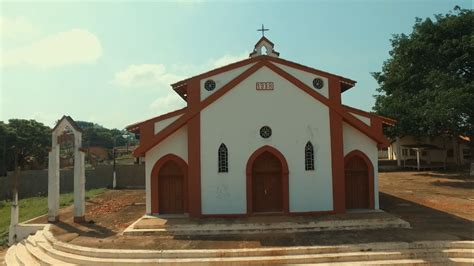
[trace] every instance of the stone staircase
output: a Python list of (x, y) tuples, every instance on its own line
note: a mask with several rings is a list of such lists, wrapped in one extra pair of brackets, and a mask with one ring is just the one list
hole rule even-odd
[(474, 265), (474, 241), (433, 241), (408, 243), (402, 242), (373, 243), (353, 245), (293, 247), (279, 248), (222, 249), (190, 250), (133, 250), (103, 249), (83, 247), (62, 242), (56, 239), (46, 227), (18, 243), (8, 249), (5, 259), (7, 265), (130, 265), (135, 264), (154, 265), (158, 263), (167, 264), (217, 265), (228, 264), (238, 265), (247, 264), (268, 264), (273, 263), (280, 264), (299, 263), (351, 265), (357, 264), (372, 265), (431, 265), (435, 264), (446, 265), (452, 264), (461, 265)]

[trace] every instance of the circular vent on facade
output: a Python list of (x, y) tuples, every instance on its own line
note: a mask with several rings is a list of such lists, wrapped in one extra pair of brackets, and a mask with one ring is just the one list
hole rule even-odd
[(214, 80), (210, 79), (206, 81), (204, 85), (204, 86), (207, 91), (211, 91), (215, 89), (216, 87), (216, 82)]
[(323, 80), (319, 78), (315, 78), (313, 81), (313, 85), (316, 89), (320, 89), (323, 88), (324, 84)]
[(270, 127), (268, 126), (263, 126), (260, 130), (260, 136), (263, 138), (268, 138), (272, 135), (272, 131)]

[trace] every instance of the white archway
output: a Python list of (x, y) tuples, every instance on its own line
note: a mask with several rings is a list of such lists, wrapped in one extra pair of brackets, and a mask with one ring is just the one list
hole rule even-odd
[(74, 222), (85, 222), (85, 170), (84, 166), (85, 158), (85, 154), (81, 147), (82, 147), (82, 130), (74, 121), (70, 116), (63, 116), (52, 130), (52, 145), (51, 150), (49, 153), (48, 176), (48, 222), (55, 222), (59, 220), (58, 212), (59, 208), (60, 182), (60, 145), (58, 138), (66, 129), (70, 129), (74, 136)]

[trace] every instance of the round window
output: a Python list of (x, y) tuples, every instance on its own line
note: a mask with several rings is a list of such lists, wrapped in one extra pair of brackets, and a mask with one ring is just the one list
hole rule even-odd
[(320, 89), (323, 88), (324, 84), (323, 80), (319, 78), (315, 78), (313, 81), (313, 85), (316, 89)]
[(270, 127), (268, 126), (263, 126), (260, 130), (260, 136), (263, 138), (268, 138), (272, 135), (272, 131)]
[(214, 80), (210, 79), (206, 81), (204, 85), (204, 86), (207, 91), (211, 91), (215, 89), (216, 88), (216, 84)]

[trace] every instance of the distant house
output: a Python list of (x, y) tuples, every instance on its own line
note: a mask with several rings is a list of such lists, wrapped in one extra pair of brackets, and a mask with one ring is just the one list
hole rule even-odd
[(468, 163), (471, 156), (469, 147), (468, 145), (471, 140), (468, 137), (460, 136), (456, 139), (448, 136), (428, 137), (416, 138), (412, 136), (405, 136), (395, 140), (385, 149), (379, 151), (379, 158), (381, 159), (396, 160), (399, 167), (413, 168), (418, 170), (427, 169), (446, 168), (447, 165), (463, 165)]

